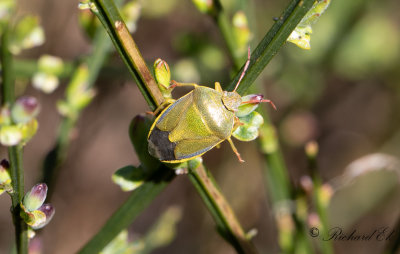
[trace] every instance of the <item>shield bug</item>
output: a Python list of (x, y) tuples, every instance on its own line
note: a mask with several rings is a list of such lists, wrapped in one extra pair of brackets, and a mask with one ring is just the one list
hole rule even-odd
[(253, 99), (246, 101), (242, 101), (242, 98), (236, 91), (250, 63), (250, 49), (245, 67), (236, 85), (235, 89), (231, 92), (223, 91), (219, 82), (215, 82), (215, 89), (195, 84), (179, 83), (172, 81), (172, 87), (181, 86), (193, 86), (194, 89), (165, 108), (155, 120), (148, 135), (148, 149), (150, 154), (163, 162), (174, 163), (178, 163), (193, 159), (202, 155), (225, 140), (228, 140), (232, 149), (237, 156), (240, 162), (244, 162), (241, 157), (231, 139), (232, 133), (241, 124), (239, 119), (235, 114), (241, 104), (257, 104), (261, 102), (269, 102), (275, 109), (275, 105), (269, 100), (263, 100), (262, 96), (256, 95)]

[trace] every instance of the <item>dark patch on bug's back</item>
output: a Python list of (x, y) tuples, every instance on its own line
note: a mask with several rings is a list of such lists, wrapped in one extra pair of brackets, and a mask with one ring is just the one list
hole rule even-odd
[(168, 131), (162, 131), (157, 127), (155, 126), (150, 135), (148, 139), (148, 149), (150, 154), (155, 157), (163, 161), (167, 161), (176, 160), (174, 153), (175, 148), (176, 144), (170, 141), (168, 137), (169, 133)]

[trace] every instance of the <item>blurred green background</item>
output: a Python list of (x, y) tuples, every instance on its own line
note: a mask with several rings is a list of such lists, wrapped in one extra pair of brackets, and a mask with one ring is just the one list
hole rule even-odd
[[(309, 174), (304, 146), (308, 141), (315, 140), (319, 143), (318, 170), (324, 182), (330, 182), (334, 192), (329, 211), (330, 224), (363, 232), (386, 226), (397, 230), (399, 235), (400, 168), (397, 160), (400, 155), (400, 28), (400, 1), (332, 0), (331, 5), (314, 26), (311, 38), (311, 51), (303, 50), (287, 42), (258, 79), (263, 94), (277, 105), (278, 111), (268, 110), (278, 133), (293, 186), (299, 187), (301, 176)], [(117, 169), (129, 164), (137, 165), (138, 161), (128, 137), (128, 126), (134, 116), (149, 110), (145, 102), (119, 57), (114, 53), (107, 62), (107, 71), (102, 71), (96, 83), (97, 96), (80, 118), (67, 159), (61, 170), (52, 201), (57, 214), (41, 234), (44, 253), (74, 253), (85, 244), (127, 197), (111, 180), (111, 175)], [(134, 37), (145, 59), (151, 65), (157, 57), (166, 60), (172, 69), (172, 79), (212, 86), (215, 81), (229, 83), (232, 65), (220, 34), (212, 19), (198, 12), (190, 1), (176, 0), (144, 0), (142, 13)], [(275, 220), (264, 183), (262, 170), (263, 158), (255, 142), (244, 143), (235, 141), (246, 163), (239, 163), (227, 144), (204, 155), (205, 164), (213, 173), (245, 229), (257, 228), (258, 232), (254, 239), (255, 244), (262, 253), (279, 253)], [(171, 205), (182, 207), (182, 217), (177, 226), (177, 234), (171, 244), (153, 253), (234, 253), (233, 249), (218, 235), (211, 217), (185, 175), (176, 178), (129, 229), (132, 240), (143, 235), (160, 215)], [(43, 54), (55, 55), (66, 61), (74, 61), (92, 52), (91, 43), (79, 24), (78, 1), (58, 0), (19, 0), (18, 15), (34, 14), (39, 16), (47, 39), (42, 46), (25, 51), (17, 58), (35, 60)], [(34, 185), (41, 174), (40, 170), (43, 159), (54, 143), (60, 118), (55, 103), (63, 97), (67, 79), (63, 79), (59, 88), (50, 95), (35, 90), (27, 80), (20, 79), (21, 84), (27, 85), (25, 94), (36, 96), (43, 106), (38, 118), (40, 126), (38, 133), (26, 147), (24, 160), (26, 189)], [(226, 0), (221, 2), (229, 15), (242, 8), (248, 16), (253, 37), (250, 48), (254, 48), (286, 6), (288, 1), (262, 1)], [(0, 253), (8, 253), (13, 239), (9, 197), (3, 194), (0, 198)], [(335, 253), (382, 253), (387, 241), (335, 241)], [(385, 153), (394, 157), (381, 156), (369, 157), (347, 167), (353, 161), (373, 153)], [(0, 158), (6, 157), (6, 148), (0, 147)], [(175, 93), (176, 98), (184, 93), (184, 89)]]

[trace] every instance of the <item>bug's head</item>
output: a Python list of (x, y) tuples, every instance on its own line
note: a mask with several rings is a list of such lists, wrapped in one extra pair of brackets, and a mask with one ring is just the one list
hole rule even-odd
[(222, 101), (225, 107), (229, 110), (233, 112), (236, 112), (241, 104), (242, 103), (241, 96), (236, 92), (235, 91), (231, 92), (224, 91), (224, 93), (222, 97)]

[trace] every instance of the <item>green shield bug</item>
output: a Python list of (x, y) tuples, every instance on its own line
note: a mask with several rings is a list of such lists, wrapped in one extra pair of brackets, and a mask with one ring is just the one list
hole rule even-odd
[(202, 155), (225, 140), (228, 140), (232, 149), (237, 156), (240, 162), (244, 162), (231, 139), (232, 133), (241, 123), (235, 114), (241, 104), (257, 104), (261, 102), (268, 102), (276, 109), (275, 105), (269, 100), (264, 100), (262, 96), (258, 95), (248, 101), (242, 101), (242, 98), (236, 91), (250, 63), (250, 50), (248, 50), (248, 58), (243, 71), (236, 85), (235, 89), (231, 92), (223, 91), (219, 83), (215, 81), (215, 89), (195, 84), (179, 83), (172, 81), (172, 87), (181, 86), (193, 86), (194, 89), (165, 108), (155, 120), (148, 135), (148, 149), (150, 154), (163, 162), (174, 163), (178, 163), (193, 159)]

